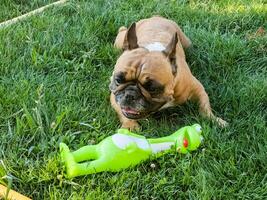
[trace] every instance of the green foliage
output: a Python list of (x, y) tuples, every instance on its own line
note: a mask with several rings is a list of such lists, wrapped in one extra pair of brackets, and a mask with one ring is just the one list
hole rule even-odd
[(7, 0), (1, 0), (1, 7), (0, 18), (0, 22), (16, 17), (26, 13), (30, 11), (38, 8), (47, 4), (54, 2), (56, 0), (11, 0), (13, 1)]
[[(134, 0), (130, 1), (114, 0), (84, 1), (71, 1), (67, 6), (50, 9), (25, 21), (0, 30), (0, 158), (6, 167), (0, 169), (0, 178), (7, 175), (12, 178), (12, 188), (35, 199), (222, 199), (267, 199), (266, 169), (267, 131), (266, 125), (267, 115), (267, 73), (266, 62), (267, 42), (266, 35), (252, 37), (260, 26), (266, 29), (267, 11), (263, 1), (186, 0), (170, 1), (161, 0), (149, 1)], [(64, 140), (73, 150), (89, 143), (98, 142), (115, 131), (119, 126), (118, 120), (110, 105), (108, 86), (113, 67), (120, 52), (112, 47), (118, 28), (151, 15), (161, 15), (172, 19), (178, 23), (193, 42), (193, 47), (187, 51), (187, 59), (193, 73), (204, 85), (209, 95), (215, 113), (230, 123), (228, 128), (222, 129), (199, 116), (195, 105), (191, 103), (159, 113), (141, 122), (143, 129), (142, 134), (149, 136), (162, 136), (170, 133), (182, 126), (198, 122), (203, 125), (205, 141), (202, 149), (189, 155), (167, 155), (154, 161), (144, 163), (135, 168), (118, 173), (103, 173), (67, 180), (63, 176), (63, 169), (58, 156), (58, 144)], [(26, 1), (22, 4), (17, 1), (5, 1), (1, 10), (0, 21), (22, 14), (13, 9), (18, 4), (23, 13), (53, 1)], [(151, 162), (155, 164), (155, 168), (150, 167)]]

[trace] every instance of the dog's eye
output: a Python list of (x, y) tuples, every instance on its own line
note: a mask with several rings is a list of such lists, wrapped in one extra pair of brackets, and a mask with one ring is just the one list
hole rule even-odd
[(119, 73), (121, 74), (116, 75), (114, 79), (115, 80), (115, 84), (118, 85), (124, 83), (125, 83), (125, 78), (123, 73)]
[(147, 91), (153, 94), (161, 93), (164, 89), (164, 88), (161, 84), (156, 81), (150, 80), (148, 80), (143, 86)]
[(122, 84), (123, 82), (123, 80), (119, 78), (115, 78), (115, 81), (116, 85)]

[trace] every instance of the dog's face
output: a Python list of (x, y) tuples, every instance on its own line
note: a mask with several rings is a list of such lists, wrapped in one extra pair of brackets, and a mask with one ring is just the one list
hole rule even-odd
[[(113, 94), (114, 94), (116, 102), (119, 105), (124, 116), (131, 119), (140, 119), (159, 109), (166, 103), (172, 100), (174, 83), (174, 74), (175, 72), (174, 67), (171, 63), (170, 54), (171, 52), (151, 52), (143, 48), (139, 48), (137, 44), (131, 43), (130, 35), (133, 24), (128, 31), (128, 41), (126, 37), (126, 49), (117, 61), (111, 78), (110, 89)], [(175, 43), (173, 48), (175, 49), (176, 41), (174, 41)]]

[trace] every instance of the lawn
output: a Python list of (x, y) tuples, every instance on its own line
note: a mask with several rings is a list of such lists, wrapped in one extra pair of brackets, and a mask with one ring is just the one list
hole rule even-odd
[[(267, 30), (267, 8), (263, 1), (190, 0), (167, 1), (163, 0), (148, 1), (134, 0), (130, 1), (116, 0), (82, 1), (72, 1), (65, 6), (46, 10), (43, 14), (0, 30), (0, 129), (1, 133), (0, 148), (0, 182), (9, 183), (12, 188), (34, 199), (153, 199), (267, 199), (267, 124), (267, 34), (257, 32), (260, 26)], [(188, 61), (193, 73), (205, 86), (215, 113), (229, 122), (229, 126), (224, 129), (199, 116), (196, 105), (190, 103), (158, 113), (140, 122), (142, 126), (142, 135), (159, 137), (166, 135), (185, 125), (200, 123), (204, 128), (205, 141), (199, 150), (189, 155), (169, 154), (155, 160), (146, 162), (134, 168), (117, 173), (102, 173), (80, 177), (69, 180), (63, 176), (64, 171), (59, 158), (59, 142), (66, 142), (72, 150), (93, 143), (97, 143), (107, 136), (112, 134), (120, 125), (115, 113), (110, 106), (108, 86), (113, 67), (120, 52), (112, 47), (118, 27), (157, 14), (167, 17), (177, 22), (193, 42), (193, 47), (186, 52)], [(30, 2), (25, 0), (25, 4), (18, 4), (20, 12), (15, 11), (16, 2), (4, 1), (6, 6), (1, 5), (0, 22), (51, 2), (46, 0)], [(150, 167), (151, 163), (155, 164), (155, 168)]]
[(32, 10), (48, 4), (53, 2), (56, 0), (11, 0), (1, 0), (0, 23), (1, 22), (26, 13)]

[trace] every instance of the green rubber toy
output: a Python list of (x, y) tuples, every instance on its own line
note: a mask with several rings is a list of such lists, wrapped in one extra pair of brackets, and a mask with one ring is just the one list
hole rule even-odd
[(96, 145), (91, 145), (85, 146), (71, 153), (66, 143), (60, 143), (61, 160), (65, 163), (67, 173), (65, 177), (69, 178), (105, 171), (119, 171), (136, 165), (147, 159), (160, 156), (164, 153), (177, 150), (180, 153), (187, 153), (198, 148), (203, 138), (201, 135), (201, 127), (198, 123), (193, 125), (184, 127), (169, 136), (158, 138), (147, 139), (143, 136), (135, 134), (126, 129), (119, 129), (116, 134), (113, 135), (106, 138)]

